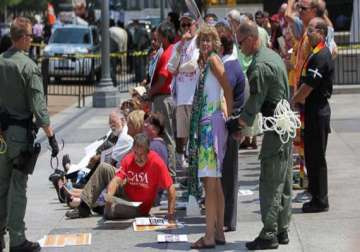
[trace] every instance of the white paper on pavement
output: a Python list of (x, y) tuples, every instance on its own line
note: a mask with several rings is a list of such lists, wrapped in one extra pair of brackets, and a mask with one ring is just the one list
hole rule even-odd
[(239, 190), (238, 192), (238, 196), (247, 196), (252, 195), (255, 193), (251, 190), (247, 189), (243, 190)]
[(158, 234), (157, 236), (157, 240), (159, 243), (170, 242), (188, 242), (188, 238), (186, 234)]
[(138, 226), (152, 226), (150, 225), (159, 226), (166, 226), (170, 225), (167, 219), (154, 217), (138, 217), (140, 218), (135, 218), (135, 224)]
[(90, 171), (89, 169), (86, 168), (92, 156), (94, 156), (96, 153), (97, 148), (102, 144), (103, 144), (105, 140), (109, 135), (112, 132), (110, 131), (109, 131), (106, 136), (106, 138), (103, 138), (95, 141), (86, 147), (85, 146), (84, 152), (85, 150), (85, 156), (81, 159), (79, 163), (75, 164), (70, 164), (70, 167), (67, 173), (68, 174), (69, 174), (82, 170), (86, 169)]

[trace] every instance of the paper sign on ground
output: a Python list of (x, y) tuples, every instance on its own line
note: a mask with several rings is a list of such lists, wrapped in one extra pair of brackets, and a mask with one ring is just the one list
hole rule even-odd
[(183, 227), (183, 225), (171, 224), (167, 225), (147, 225), (145, 226), (141, 225), (137, 226), (134, 220), (133, 225), (133, 227), (135, 232), (153, 231), (162, 230), (167, 230), (176, 229), (180, 227)]
[(135, 224), (138, 226), (166, 226), (170, 225), (168, 221), (167, 220), (163, 218), (151, 217), (140, 217), (135, 219)]
[(43, 239), (39, 241), (42, 248), (43, 247), (59, 247), (72, 246), (76, 246), (91, 245), (91, 237), (92, 239), (91, 233), (80, 233), (76, 234), (68, 234), (50, 235), (44, 236), (44, 238)]
[(187, 235), (167, 234), (158, 234), (157, 236), (157, 240), (159, 243), (170, 242), (188, 242), (188, 238)]

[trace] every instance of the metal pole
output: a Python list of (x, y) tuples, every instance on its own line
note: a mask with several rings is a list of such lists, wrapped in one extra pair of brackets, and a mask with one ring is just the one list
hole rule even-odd
[(99, 86), (108, 86), (113, 84), (111, 79), (110, 72), (110, 47), (109, 26), (109, 0), (102, 0), (101, 11), (101, 38), (102, 36), (101, 45), (101, 65), (102, 77)]
[(160, 18), (162, 22), (164, 19), (164, 0), (160, 0)]
[(101, 13), (101, 33), (102, 37), (101, 42), (101, 68), (102, 76), (100, 81), (96, 87), (96, 89), (93, 95), (93, 107), (116, 107), (120, 105), (121, 97), (118, 89), (113, 86), (113, 84), (110, 73), (110, 44), (109, 21), (109, 0), (102, 0)]
[(4, 6), (4, 23), (7, 23), (8, 16), (7, 13), (7, 6)]

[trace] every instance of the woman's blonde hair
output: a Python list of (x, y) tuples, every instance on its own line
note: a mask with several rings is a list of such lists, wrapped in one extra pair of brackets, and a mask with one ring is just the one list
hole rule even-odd
[(210, 38), (212, 42), (214, 51), (216, 51), (217, 54), (221, 48), (221, 41), (216, 29), (214, 26), (211, 26), (205, 23), (200, 26), (200, 29), (196, 40), (196, 44), (199, 49), (200, 47), (200, 41), (205, 37), (210, 37)]
[(142, 110), (134, 110), (128, 115), (127, 120), (128, 124), (131, 123), (136, 131), (142, 131), (142, 130), (144, 126), (144, 118), (145, 112)]

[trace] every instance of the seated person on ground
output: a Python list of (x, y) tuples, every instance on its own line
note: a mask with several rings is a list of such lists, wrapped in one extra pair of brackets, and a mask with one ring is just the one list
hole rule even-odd
[[(72, 198), (77, 198), (81, 192), (81, 190), (72, 189), (72, 187), (83, 187), (78, 185), (83, 182), (84, 186), (86, 183), (97, 168), (100, 162), (101, 152), (106, 152), (108, 153), (103, 161), (111, 164), (115, 165), (131, 150), (133, 141), (132, 137), (127, 134), (128, 132), (124, 115), (120, 110), (114, 110), (110, 115), (109, 120), (109, 124), (111, 129), (111, 133), (101, 146), (97, 148), (96, 153), (90, 160), (88, 165), (84, 168), (79, 167), (83, 172), (79, 172), (76, 181), (76, 185), (69, 184), (62, 176), (57, 179), (53, 178), (52, 182), (56, 188), (59, 195), (59, 200), (63, 203), (66, 197), (68, 198), (67, 202), (71, 204)], [(66, 168), (71, 168), (70, 161), (64, 164)], [(90, 173), (86, 171), (90, 169)], [(66, 177), (71, 178), (71, 175)], [(66, 184), (68, 186), (63, 186)], [(65, 159), (64, 157), (63, 163)]]
[[(142, 133), (135, 136), (133, 149), (129, 154), (124, 157), (119, 168), (116, 172), (114, 168), (109, 165), (102, 163), (103, 168), (96, 171), (86, 186), (81, 194), (81, 202), (79, 207), (73, 211), (67, 212), (66, 216), (70, 218), (87, 217), (91, 214), (90, 208), (94, 207), (97, 199), (103, 189), (108, 184), (107, 188), (108, 192), (105, 198), (105, 218), (110, 219), (122, 219), (148, 215), (159, 189), (167, 190), (168, 198), (168, 216), (169, 220), (174, 220), (174, 214), (176, 194), (175, 188), (167, 167), (159, 155), (150, 149), (150, 139)], [(119, 203), (113, 203), (113, 197), (114, 195), (129, 201), (143, 202), (139, 207), (129, 207)]]
[[(173, 221), (174, 217), (176, 194), (172, 179), (165, 164), (157, 153), (150, 150), (150, 139), (144, 134), (139, 134), (135, 136), (133, 149), (121, 162), (119, 169), (107, 188), (107, 194), (105, 198), (106, 203), (105, 210), (105, 217), (110, 219), (117, 218), (130, 218), (138, 216), (147, 216), (149, 213), (156, 196), (158, 189), (162, 189), (167, 190), (168, 196), (168, 220)], [(121, 204), (113, 203), (113, 199), (112, 196), (116, 195), (120, 186), (123, 190), (119, 196), (131, 201), (142, 202), (142, 203), (138, 208), (134, 208), (133, 214), (132, 216), (122, 211), (124, 209)]]

